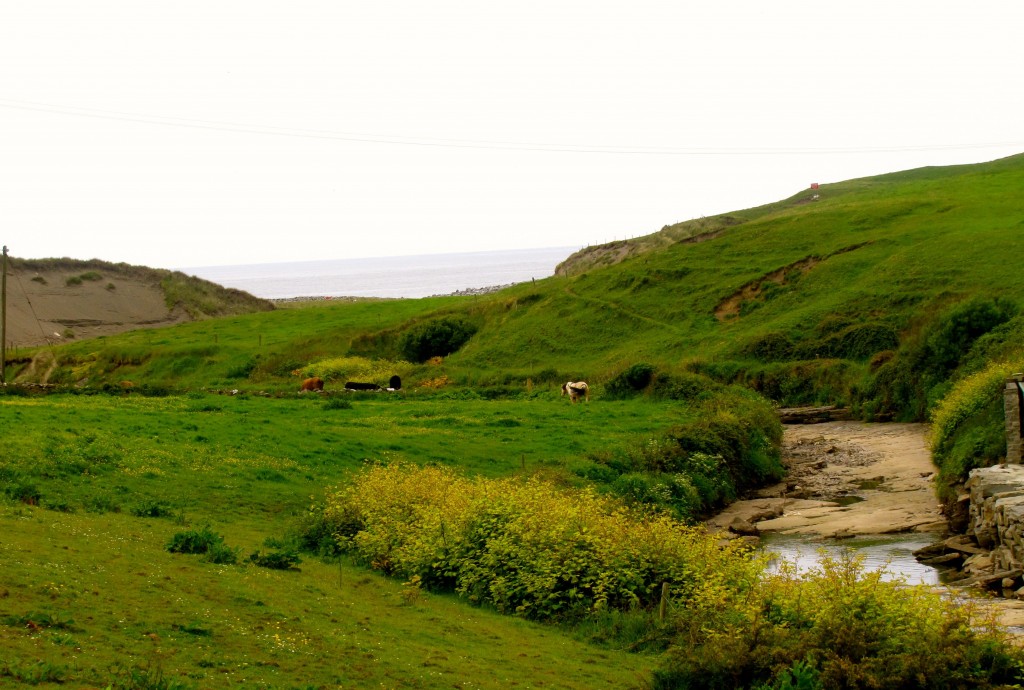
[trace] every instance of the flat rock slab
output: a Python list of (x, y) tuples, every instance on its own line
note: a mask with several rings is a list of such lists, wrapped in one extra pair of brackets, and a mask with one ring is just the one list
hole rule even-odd
[[(762, 492), (762, 496), (774, 492), (777, 497), (738, 501), (707, 522), (708, 529), (724, 532), (737, 516), (747, 520), (767, 510), (781, 511), (778, 518), (754, 521), (758, 530), (826, 537), (883, 534), (912, 531), (945, 533), (946, 527), (932, 482), (935, 471), (927, 444), (927, 424), (869, 423), (850, 421), (834, 421), (814, 425), (785, 427), (784, 460), (791, 469), (786, 483)], [(809, 496), (809, 501), (782, 497), (786, 492)], [(860, 501), (846, 504), (844, 497), (855, 496)]]

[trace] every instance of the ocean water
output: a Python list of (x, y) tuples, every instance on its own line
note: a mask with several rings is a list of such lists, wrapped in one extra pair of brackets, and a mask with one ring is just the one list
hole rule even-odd
[(580, 247), (535, 249), (315, 261), (184, 268), (180, 271), (229, 287), (240, 289), (262, 298), (277, 299), (300, 297), (364, 297), (417, 298), (530, 281), (552, 276), (556, 266)]

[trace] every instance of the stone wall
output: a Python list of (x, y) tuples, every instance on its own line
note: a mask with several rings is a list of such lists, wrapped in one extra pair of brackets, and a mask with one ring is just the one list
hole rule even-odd
[(1024, 565), (1024, 464), (1004, 464), (971, 471), (966, 487), (970, 493), (969, 521), (967, 534), (973, 538), (981, 548), (991, 552), (992, 566), (995, 571), (1019, 571)]

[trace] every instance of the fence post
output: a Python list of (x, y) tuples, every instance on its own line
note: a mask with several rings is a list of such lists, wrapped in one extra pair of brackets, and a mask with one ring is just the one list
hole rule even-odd
[(659, 608), (659, 621), (664, 622), (668, 600), (669, 586), (668, 582), (663, 582), (661, 593), (661, 598)]

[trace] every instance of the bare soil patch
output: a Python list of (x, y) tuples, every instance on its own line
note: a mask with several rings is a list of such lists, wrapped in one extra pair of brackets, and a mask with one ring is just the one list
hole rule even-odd
[(94, 273), (92, 279), (80, 279), (81, 270), (54, 270), (45, 272), (23, 271), (7, 278), (7, 341), (15, 347), (30, 347), (118, 333), (139, 328), (166, 326), (190, 320), (183, 309), (168, 309), (161, 284), (122, 275)]

